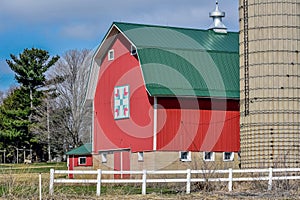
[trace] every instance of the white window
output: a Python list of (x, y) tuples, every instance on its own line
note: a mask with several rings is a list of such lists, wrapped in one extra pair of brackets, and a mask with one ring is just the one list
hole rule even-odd
[(131, 46), (131, 55), (136, 55), (137, 51), (135, 47), (132, 45)]
[(107, 153), (102, 153), (101, 155), (102, 161), (102, 163), (106, 163), (107, 161)]
[(144, 152), (138, 152), (138, 161), (144, 161)]
[(191, 161), (191, 152), (189, 151), (181, 151), (180, 154), (180, 161), (185, 162)]
[(78, 160), (78, 165), (85, 165), (86, 163), (86, 157), (79, 157)]
[(223, 161), (233, 161), (234, 159), (234, 153), (232, 152), (223, 152)]
[(214, 161), (215, 159), (215, 153), (213, 152), (203, 152), (203, 160), (206, 161)]
[(109, 60), (114, 60), (114, 50), (112, 49), (108, 51), (108, 60), (111, 61)]

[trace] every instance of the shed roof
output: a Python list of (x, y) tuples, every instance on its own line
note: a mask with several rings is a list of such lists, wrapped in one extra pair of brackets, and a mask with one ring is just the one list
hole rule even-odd
[(150, 96), (187, 96), (208, 97), (231, 98), (239, 98), (239, 34), (236, 32), (229, 32), (226, 34), (217, 33), (211, 30), (204, 30), (184, 28), (138, 24), (113, 22), (113, 26), (117, 27), (131, 42), (136, 47), (146, 87)]
[(65, 154), (67, 155), (90, 155), (92, 152), (92, 143), (87, 143), (83, 145), (71, 150), (70, 151)]

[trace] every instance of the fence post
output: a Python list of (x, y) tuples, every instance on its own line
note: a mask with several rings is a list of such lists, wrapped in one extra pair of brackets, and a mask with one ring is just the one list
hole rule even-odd
[(232, 187), (233, 183), (232, 185), (233, 179), (233, 173), (232, 168), (229, 168), (229, 172), (228, 183), (228, 189), (230, 193), (232, 191)]
[(147, 176), (146, 178), (147, 174), (147, 171), (145, 170), (143, 170), (142, 181), (142, 194), (145, 195), (146, 195), (146, 184)]
[(39, 175), (39, 200), (42, 200), (42, 176), (40, 172)]
[(54, 169), (50, 169), (50, 173), (49, 188), (49, 194), (52, 196), (54, 192), (54, 176), (55, 170)]
[(103, 170), (99, 169), (97, 171), (97, 182), (96, 195), (99, 196), (101, 195), (101, 181), (102, 171)]
[(186, 194), (190, 194), (191, 182), (191, 169), (187, 169), (187, 179), (186, 190)]
[(268, 184), (268, 189), (269, 191), (272, 190), (272, 180), (273, 174), (273, 170), (270, 166), (269, 171), (269, 175), (268, 179), (269, 177)]

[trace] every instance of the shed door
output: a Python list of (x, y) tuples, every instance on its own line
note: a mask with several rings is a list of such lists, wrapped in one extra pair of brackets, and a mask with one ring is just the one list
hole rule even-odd
[[(129, 171), (130, 169), (130, 152), (128, 151), (116, 151), (118, 152), (114, 152), (114, 170), (117, 171)], [(121, 173), (122, 174), (115, 174), (114, 177), (116, 179), (129, 178), (130, 176), (129, 174), (125, 174)]]

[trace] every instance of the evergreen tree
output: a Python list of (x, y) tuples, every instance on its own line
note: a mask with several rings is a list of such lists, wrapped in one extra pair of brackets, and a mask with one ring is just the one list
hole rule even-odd
[(20, 148), (26, 146), (28, 147), (30, 143), (34, 143), (34, 138), (30, 134), (28, 130), (29, 123), (28, 116), (30, 112), (30, 107), (28, 106), (30, 102), (28, 97), (24, 96), (24, 92), (20, 88), (14, 90), (10, 92), (6, 98), (4, 99), (0, 108), (0, 148), (6, 149), (11, 161), (13, 156), (15, 148)]
[[(45, 86), (46, 80), (45, 72), (51, 67), (52, 67), (59, 58), (59, 56), (55, 56), (51, 58), (48, 52), (40, 49), (33, 48), (31, 49), (25, 49), (18, 57), (12, 54), (10, 56), (12, 60), (6, 60), (7, 63), (12, 70), (16, 73), (15, 78), (20, 85), (24, 88), (24, 91), (28, 91), (29, 95), (30, 103), (30, 109), (32, 113), (33, 107), (41, 103), (40, 99), (43, 92), (36, 90), (44, 86)], [(31, 121), (31, 112), (29, 116), (29, 121)]]
[(39, 49), (33, 48), (31, 49), (25, 49), (18, 57), (14, 55), (10, 54), (11, 60), (5, 60), (9, 66), (15, 73), (15, 78), (20, 85), (20, 87), (14, 90), (4, 99), (0, 108), (0, 147), (11, 149), (16, 148), (22, 148), (24, 147), (29, 148), (42, 149), (42, 144), (38, 144), (38, 140), (31, 130), (34, 125), (37, 121), (31, 120), (37, 118), (34, 117), (34, 112), (35, 108), (41, 105), (44, 98), (44, 92), (39, 89), (46, 85), (46, 76), (45, 74), (50, 67), (52, 67), (59, 58), (59, 56), (50, 57), (47, 51)]

